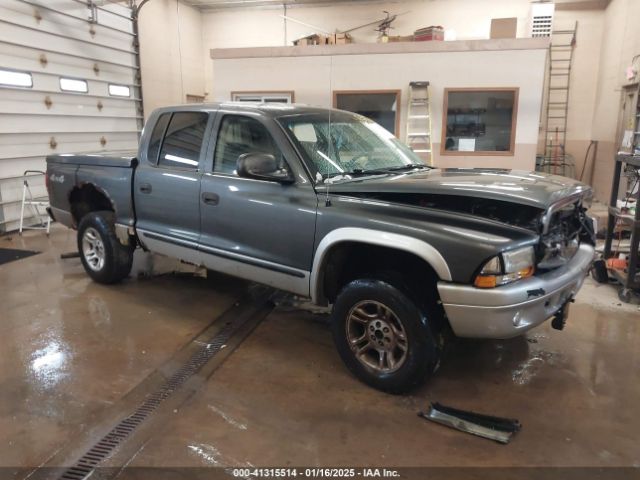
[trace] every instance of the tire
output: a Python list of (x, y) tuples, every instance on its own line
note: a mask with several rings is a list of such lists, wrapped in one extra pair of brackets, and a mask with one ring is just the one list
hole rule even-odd
[(400, 289), (385, 281), (373, 279), (359, 279), (351, 282), (344, 287), (338, 296), (334, 305), (331, 328), (334, 342), (343, 361), (351, 372), (362, 381), (372, 387), (390, 393), (404, 393), (422, 385), (433, 372), (439, 362), (439, 353), (425, 309), (421, 307)]
[(115, 234), (115, 217), (112, 211), (98, 211), (89, 213), (82, 218), (79, 224), (77, 238), (78, 249), (83, 266), (88, 275), (96, 282), (104, 284), (112, 284), (120, 281), (128, 276), (132, 268), (134, 245), (125, 246), (121, 244)]
[(608, 272), (606, 266), (606, 262), (602, 259), (594, 261), (592, 266), (591, 273), (594, 280), (599, 283), (609, 283), (609, 279)]
[(628, 289), (623, 287), (618, 290), (618, 296), (620, 301), (624, 303), (631, 303), (632, 297), (632, 291)]

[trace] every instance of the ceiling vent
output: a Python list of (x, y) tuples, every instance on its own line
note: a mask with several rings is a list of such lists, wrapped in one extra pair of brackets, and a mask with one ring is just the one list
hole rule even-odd
[(552, 29), (554, 10), (554, 4), (550, 2), (541, 2), (539, 3), (532, 3), (531, 8), (530, 33), (531, 37), (551, 37)]

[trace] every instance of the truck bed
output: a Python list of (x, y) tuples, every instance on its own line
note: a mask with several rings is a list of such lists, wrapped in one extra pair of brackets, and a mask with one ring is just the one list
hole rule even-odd
[(70, 154), (61, 154), (51, 155), (47, 157), (47, 163), (56, 163), (68, 165), (85, 165), (129, 168), (133, 166), (137, 156), (137, 151), (108, 151), (110, 152)]
[(109, 209), (115, 212), (117, 223), (129, 226), (133, 226), (135, 222), (132, 195), (132, 185), (135, 168), (137, 164), (137, 152), (131, 151), (111, 151), (111, 152), (51, 155), (47, 157), (47, 181), (52, 213), (55, 219), (66, 226), (76, 229), (77, 215), (71, 208), (71, 198), (76, 199), (80, 196), (92, 195), (94, 190), (108, 199), (105, 209)]

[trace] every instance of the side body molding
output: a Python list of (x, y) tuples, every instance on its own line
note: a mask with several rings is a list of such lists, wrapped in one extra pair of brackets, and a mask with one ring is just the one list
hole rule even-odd
[(386, 247), (404, 251), (414, 254), (424, 260), (434, 269), (440, 280), (451, 281), (451, 274), (447, 263), (438, 250), (431, 245), (421, 240), (409, 236), (364, 228), (345, 227), (333, 230), (321, 240), (315, 253), (310, 280), (310, 292), (313, 303), (324, 303), (322, 291), (323, 273), (322, 268), (326, 259), (327, 254), (333, 246), (343, 242), (357, 242)]

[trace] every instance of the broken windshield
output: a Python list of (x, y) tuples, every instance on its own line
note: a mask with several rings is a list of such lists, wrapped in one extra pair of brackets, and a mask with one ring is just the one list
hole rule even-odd
[(330, 178), (345, 180), (358, 176), (391, 174), (405, 170), (429, 168), (424, 161), (383, 127), (363, 116), (337, 111), (303, 115), (285, 116), (278, 119), (288, 135), (298, 147), (314, 176), (325, 183)]

